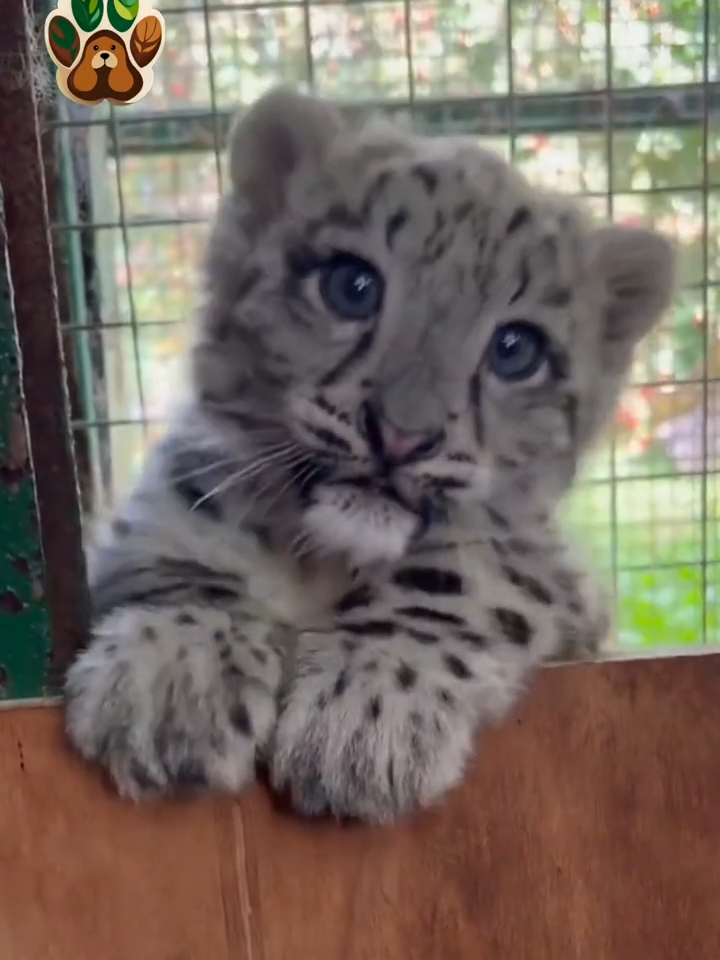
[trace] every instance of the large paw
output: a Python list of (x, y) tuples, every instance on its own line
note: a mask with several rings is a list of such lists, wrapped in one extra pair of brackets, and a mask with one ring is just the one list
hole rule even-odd
[(472, 709), (457, 690), (458, 679), (432, 665), (406, 661), (378, 643), (371, 649), (345, 657), (337, 646), (304, 650), (296, 679), (284, 705), (272, 743), (271, 775), (274, 788), (289, 793), (294, 807), (305, 814), (316, 815), (324, 813), (382, 823), (431, 804), (461, 780), (473, 743)]
[(276, 719), (276, 695), (281, 673), (278, 653), (252, 634), (268, 632), (258, 624), (236, 622), (224, 611), (193, 607), (165, 609), (124, 609), (103, 620), (90, 647), (82, 653), (69, 672), (66, 689), (68, 735), (81, 754), (106, 766), (120, 794), (136, 799), (181, 789), (210, 787), (236, 793), (253, 779), (257, 750), (268, 741)]

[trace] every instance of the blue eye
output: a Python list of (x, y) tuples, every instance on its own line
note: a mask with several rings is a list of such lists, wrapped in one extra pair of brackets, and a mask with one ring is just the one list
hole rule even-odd
[(497, 378), (509, 382), (516, 382), (528, 379), (538, 372), (547, 358), (547, 350), (548, 342), (546, 336), (536, 325), (523, 321), (516, 321), (501, 326), (495, 332), (487, 352), (487, 362), (490, 369)]
[(326, 307), (343, 320), (354, 321), (369, 320), (375, 316), (381, 308), (384, 290), (383, 277), (373, 265), (362, 259), (348, 254), (339, 254), (320, 268), (319, 290)]

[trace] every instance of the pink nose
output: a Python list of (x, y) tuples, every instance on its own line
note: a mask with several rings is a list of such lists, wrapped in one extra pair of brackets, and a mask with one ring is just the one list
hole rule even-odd
[(418, 450), (424, 446), (428, 439), (427, 435), (420, 431), (407, 432), (399, 429), (393, 424), (386, 420), (380, 420), (380, 431), (382, 438), (383, 451), (387, 459), (399, 462), (409, 458)]
[(423, 431), (406, 431), (400, 429), (380, 414), (374, 406), (369, 403), (364, 403), (361, 412), (361, 426), (373, 454), (379, 459), (388, 463), (399, 464), (411, 459), (418, 459), (432, 455), (442, 437), (442, 433), (431, 433)]

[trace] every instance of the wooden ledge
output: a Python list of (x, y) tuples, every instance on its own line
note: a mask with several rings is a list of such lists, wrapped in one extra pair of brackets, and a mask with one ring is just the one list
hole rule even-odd
[(118, 800), (65, 748), (57, 708), (0, 711), (0, 960), (716, 960), (720, 953), (720, 655), (545, 670), (518, 714), (483, 740), (482, 754), (466, 785), (440, 808), (392, 830), (298, 822), (276, 813), (262, 788), (244, 798), (136, 808)]

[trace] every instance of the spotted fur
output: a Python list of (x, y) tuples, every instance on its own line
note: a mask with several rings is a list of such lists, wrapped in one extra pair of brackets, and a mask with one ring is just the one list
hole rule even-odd
[[(674, 256), (668, 241), (648, 230), (593, 225), (573, 200), (533, 188), (502, 159), (463, 139), (430, 140), (379, 119), (350, 124), (327, 102), (278, 89), (265, 97), (238, 122), (230, 143), (231, 192), (221, 203), (207, 250), (205, 299), (191, 352), (193, 395), (149, 458), (138, 485), (91, 550), (95, 635), (68, 675), (67, 724), (71, 739), (86, 757), (102, 762), (123, 794), (135, 797), (206, 786), (236, 792), (252, 781), (258, 761), (268, 765), (275, 788), (287, 790), (299, 810), (384, 822), (433, 802), (460, 781), (479, 729), (504, 717), (541, 661), (591, 655), (610, 629), (603, 594), (572, 553), (555, 521), (558, 504), (570, 488), (582, 456), (610, 418), (637, 344), (657, 322), (671, 298)], [(329, 304), (323, 280), (337, 251), (370, 264), (384, 283), (372, 316), (347, 322)], [(499, 326), (523, 320), (543, 331), (543, 362), (531, 378), (511, 383), (494, 374), (487, 351)]]

